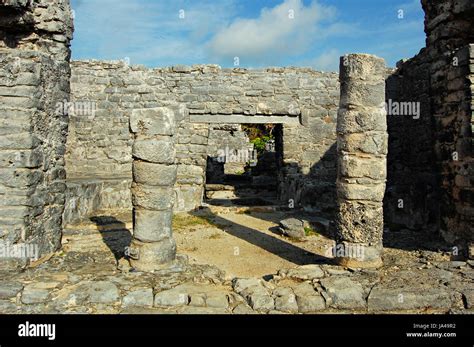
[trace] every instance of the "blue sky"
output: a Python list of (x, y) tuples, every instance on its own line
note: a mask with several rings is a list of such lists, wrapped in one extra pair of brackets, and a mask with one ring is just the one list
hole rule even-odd
[(338, 57), (346, 53), (369, 53), (384, 57), (389, 66), (394, 66), (398, 60), (414, 56), (425, 44), (425, 35), (423, 29), (423, 12), (419, 0), (206, 0), (72, 0), (75, 22), (75, 31), (72, 45), (73, 59), (95, 59), (110, 60), (129, 59), (132, 64), (140, 64), (152, 67), (158, 67), (182, 64), (218, 64), (224, 67), (233, 67), (237, 56), (240, 67), (253, 68), (269, 66), (306, 66), (325, 71), (338, 71)]

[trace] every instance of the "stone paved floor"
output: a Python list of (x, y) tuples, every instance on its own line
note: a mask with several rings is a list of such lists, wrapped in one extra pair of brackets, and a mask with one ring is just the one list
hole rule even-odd
[(446, 250), (436, 244), (423, 240), (422, 234), (416, 235), (407, 232), (387, 233), (385, 238), (389, 245), (385, 250), (384, 267), (378, 270), (345, 269), (323, 261), (318, 264), (293, 266), (276, 271), (272, 276), (244, 278), (233, 278), (215, 266), (197, 264), (181, 254), (171, 268), (154, 274), (137, 273), (130, 270), (121, 251), (130, 239), (129, 222), (114, 218), (98, 228), (91, 224), (65, 230), (63, 249), (48, 259), (34, 263), (17, 274), (6, 272), (0, 274), (0, 313), (185, 313), (190, 314), (235, 313), (240, 314), (263, 313), (390, 313), (394, 312), (413, 313), (474, 313), (474, 261), (451, 261)]

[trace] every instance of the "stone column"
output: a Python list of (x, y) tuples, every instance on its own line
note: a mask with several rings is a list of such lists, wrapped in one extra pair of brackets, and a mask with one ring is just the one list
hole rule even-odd
[(132, 153), (133, 157), (133, 176), (132, 191), (133, 213), (133, 238), (129, 253), (131, 266), (137, 270), (150, 272), (162, 268), (175, 259), (176, 253), (176, 245), (172, 235), (172, 219), (174, 199), (173, 187), (176, 181), (177, 169), (175, 162), (175, 139), (176, 125), (174, 113), (170, 108), (159, 108), (134, 110), (130, 118), (130, 127), (134, 135), (134, 141)]
[(339, 265), (351, 267), (378, 267), (382, 265), (383, 203), (386, 179), (386, 159), (388, 144), (385, 103), (385, 75), (386, 68), (384, 60), (375, 56), (363, 54), (351, 54), (341, 57), (340, 72), (341, 94), (337, 123), (337, 136), (338, 169), (337, 186), (336, 245), (334, 254)]

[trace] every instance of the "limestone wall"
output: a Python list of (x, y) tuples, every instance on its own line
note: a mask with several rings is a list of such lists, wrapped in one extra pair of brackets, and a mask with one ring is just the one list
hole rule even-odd
[(440, 231), (444, 238), (453, 243), (461, 243), (466, 240), (474, 240), (474, 188), (473, 184), (474, 166), (472, 155), (472, 128), (473, 120), (472, 85), (474, 30), (474, 3), (468, 0), (456, 1), (440, 1), (435, 3), (424, 0), (423, 5), (426, 13), (425, 28), (427, 35), (427, 47), (433, 60), (430, 67), (433, 115), (435, 130), (435, 147), (436, 159), (440, 174), (441, 184), (440, 213)]
[(387, 81), (387, 96), (402, 101), (420, 102), (421, 106), (420, 118), (388, 116), (390, 138), (389, 151), (389, 175), (388, 192), (385, 203), (385, 213), (389, 223), (416, 228), (429, 224), (448, 241), (461, 246), (468, 240), (474, 239), (474, 210), (472, 142), (473, 110), (472, 98), (474, 25), (474, 4), (471, 0), (449, 1), (434, 1), (422, 0), (426, 15), (425, 22), (425, 30), (427, 34), (427, 46), (415, 58), (401, 63), (397, 72)]
[(0, 3), (0, 108), (2, 113), (0, 131), (0, 239), (11, 244), (27, 243), (36, 246), (39, 256), (57, 249), (60, 245), (62, 217), (65, 199), (65, 179), (64, 158), (68, 119), (62, 108), (63, 101), (69, 99), (69, 41), (72, 35), (69, 1), (52, 0), (16, 1), (11, 0)]
[[(415, 57), (399, 64), (398, 68), (386, 81), (387, 120), (389, 136), (388, 167), (388, 176), (387, 189), (384, 201), (384, 209), (385, 221), (390, 229), (395, 230), (406, 227), (416, 231), (428, 226), (432, 230), (438, 229), (439, 211), (439, 178), (437, 173), (434, 149), (434, 130), (430, 98), (430, 63), (425, 49)], [(410, 106), (416, 112), (397, 112), (396, 106), (408, 110)]]
[(200, 205), (208, 155), (209, 122), (241, 121), (247, 123), (252, 121), (285, 122), (283, 131), (285, 168), (281, 183), (282, 189), (281, 196), (284, 201), (292, 200), (293, 205), (303, 204), (316, 206), (334, 203), (330, 196), (334, 194), (335, 174), (335, 159), (334, 154), (336, 113), (339, 100), (338, 74), (317, 72), (310, 69), (298, 68), (271, 68), (263, 70), (225, 69), (213, 65), (201, 66), (179, 66), (157, 69), (148, 69), (119, 62), (78, 61), (72, 63), (72, 101), (95, 104), (95, 112), (91, 114), (82, 114), (71, 117), (66, 158), (68, 177), (82, 180), (102, 178), (131, 178), (131, 140), (127, 126), (131, 110), (164, 106), (178, 103), (178, 129), (176, 151), (178, 174), (176, 189), (179, 198), (174, 207), (178, 210), (190, 210)]

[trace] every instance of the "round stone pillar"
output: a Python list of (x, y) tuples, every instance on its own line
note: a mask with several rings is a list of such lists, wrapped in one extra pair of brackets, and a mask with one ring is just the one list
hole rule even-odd
[(133, 163), (132, 199), (133, 207), (133, 237), (129, 252), (130, 264), (135, 270), (148, 272), (161, 269), (174, 260), (176, 255), (176, 244), (172, 234), (172, 219), (174, 199), (174, 193), (173, 188), (176, 181), (177, 169), (175, 162), (175, 138), (176, 126), (174, 113), (171, 109), (163, 107), (159, 108), (134, 110), (130, 118), (130, 128), (134, 135), (134, 140), (132, 153)]
[(375, 56), (363, 54), (350, 54), (341, 57), (340, 70), (341, 97), (337, 121), (337, 148), (338, 164), (337, 187), (336, 240), (336, 246), (333, 253), (338, 263), (346, 267), (369, 268), (382, 266), (383, 203), (386, 181), (386, 158), (388, 147), (388, 140), (385, 101), (385, 86), (386, 66), (384, 60)]

